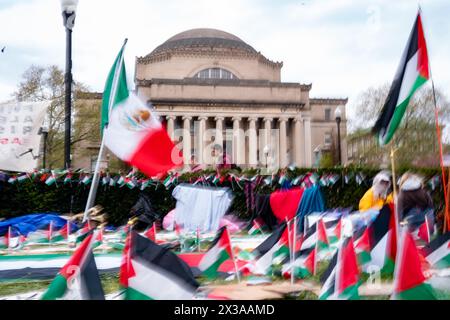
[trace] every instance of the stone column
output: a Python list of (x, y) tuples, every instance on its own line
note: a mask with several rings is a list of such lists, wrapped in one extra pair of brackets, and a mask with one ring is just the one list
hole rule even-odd
[(185, 166), (189, 166), (190, 162), (191, 154), (191, 139), (190, 128), (192, 117), (190, 116), (183, 116), (184, 125), (183, 128), (183, 158)]
[(241, 118), (239, 117), (234, 117), (232, 118), (233, 124), (233, 159), (234, 163), (238, 165), (238, 166), (242, 164), (242, 157), (240, 148), (241, 144), (240, 133), (240, 124)]
[(170, 115), (166, 117), (167, 121), (167, 132), (169, 136), (172, 141), (174, 140), (174, 121), (176, 118), (176, 116)]
[(207, 116), (201, 116), (198, 118), (199, 122), (199, 127), (197, 140), (198, 146), (197, 151), (198, 149), (198, 157), (197, 162), (200, 164), (204, 164), (206, 159), (204, 159), (205, 155), (204, 148), (204, 140), (206, 125)]
[(307, 167), (311, 167), (313, 162), (312, 157), (312, 153), (311, 134), (311, 120), (309, 116), (305, 116), (304, 119), (304, 124), (305, 144), (305, 166)]
[(250, 117), (248, 118), (249, 124), (249, 161), (248, 163), (250, 167), (256, 167), (257, 165), (257, 146), (258, 140), (257, 142), (256, 122), (257, 118), (255, 117)]
[[(266, 117), (263, 119), (264, 123), (264, 133), (262, 149), (261, 148), (262, 155), (264, 159), (263, 162), (268, 168), (269, 166), (268, 162), (270, 163), (271, 154), (273, 149), (273, 147), (271, 144), (271, 126), (272, 118)], [(264, 153), (264, 149), (266, 145), (270, 148), (268, 158)]]
[(217, 116), (214, 118), (216, 122), (215, 142), (215, 144), (219, 144), (222, 148), (223, 146), (223, 125), (224, 117), (222, 116)]
[(296, 117), (294, 120), (294, 154), (295, 164), (297, 167), (301, 167), (305, 166), (305, 141), (304, 128), (303, 121), (300, 117)]
[(284, 169), (287, 165), (287, 152), (286, 131), (286, 125), (287, 119), (282, 117), (283, 118), (279, 118), (279, 144), (279, 155), (280, 167)]

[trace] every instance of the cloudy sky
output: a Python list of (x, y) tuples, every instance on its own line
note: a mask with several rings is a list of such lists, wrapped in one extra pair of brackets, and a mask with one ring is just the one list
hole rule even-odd
[[(133, 79), (135, 57), (145, 55), (175, 34), (191, 28), (217, 28), (234, 34), (274, 61), (283, 61), (282, 81), (308, 83), (313, 83), (311, 95), (317, 97), (349, 97), (348, 113), (352, 114), (352, 103), (361, 91), (370, 86), (376, 86), (392, 80), (417, 12), (419, 2), (411, 0), (338, 0), (190, 0), (80, 0), (73, 36), (73, 72), (75, 79), (88, 85), (92, 90), (102, 91), (107, 73), (125, 37), (129, 39), (126, 51), (126, 62), (130, 83)], [(6, 47), (5, 52), (0, 54), (0, 101), (9, 99), (23, 73), (31, 64), (44, 65), (56, 64), (64, 69), (65, 57), (65, 33), (62, 23), (59, 0), (0, 0), (0, 48)], [(450, 4), (449, 0), (421, 0), (421, 4), (433, 78), (436, 85), (450, 97), (450, 60), (449, 21)]]

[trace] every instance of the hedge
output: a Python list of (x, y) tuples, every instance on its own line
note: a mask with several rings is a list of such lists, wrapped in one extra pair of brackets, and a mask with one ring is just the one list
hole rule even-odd
[[(0, 181), (0, 218), (9, 218), (29, 213), (38, 212), (78, 213), (83, 211), (87, 200), (90, 185), (78, 184), (78, 175), (74, 173), (72, 185), (60, 182), (56, 185), (48, 186), (44, 183), (37, 180), (26, 179), (24, 182), (11, 184), (6, 181)], [(351, 208), (356, 211), (360, 199), (372, 183), (372, 178), (379, 170), (359, 167), (347, 168), (313, 169), (300, 169), (286, 170), (286, 176), (291, 179), (303, 175), (314, 172), (320, 176), (328, 174), (336, 174), (340, 179), (332, 185), (321, 188), (325, 199), (327, 208)], [(156, 186), (152, 185), (142, 191), (138, 188), (130, 189), (126, 186), (121, 187), (99, 186), (97, 193), (96, 204), (103, 206), (109, 217), (109, 222), (114, 225), (119, 225), (125, 223), (130, 209), (137, 200), (140, 193), (142, 192), (148, 195), (155, 209), (164, 215), (175, 207), (175, 201), (171, 195), (174, 185), (166, 189), (161, 183)], [(234, 182), (226, 181), (218, 186), (226, 186), (231, 188), (234, 195), (234, 200), (230, 209), (231, 212), (243, 219), (248, 219), (244, 190)], [(433, 198), (437, 212), (442, 212), (444, 207), (444, 200), (442, 184), (438, 184), (434, 189), (427, 186)], [(194, 182), (199, 176), (215, 174), (215, 170), (183, 174), (178, 178), (178, 182)], [(269, 193), (281, 187), (275, 180), (271, 185), (259, 184), (257, 188), (257, 193)], [(440, 169), (415, 169), (428, 179), (439, 176)], [(232, 173), (238, 176), (252, 177), (257, 171), (253, 170), (242, 171), (237, 169), (222, 172), (222, 174)], [(397, 171), (398, 177), (408, 169), (404, 168)], [(359, 182), (355, 179), (356, 175), (363, 177)], [(345, 181), (346, 175), (349, 181)]]

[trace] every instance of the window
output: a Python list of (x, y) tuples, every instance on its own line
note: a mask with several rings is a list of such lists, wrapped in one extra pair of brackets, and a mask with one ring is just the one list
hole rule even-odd
[(194, 78), (207, 79), (238, 79), (234, 74), (227, 70), (220, 68), (210, 68), (202, 70), (195, 75)]
[(329, 108), (325, 109), (325, 121), (331, 121), (331, 110), (332, 109)]
[(325, 133), (324, 138), (324, 143), (326, 146), (330, 146), (332, 143), (332, 137), (331, 133)]

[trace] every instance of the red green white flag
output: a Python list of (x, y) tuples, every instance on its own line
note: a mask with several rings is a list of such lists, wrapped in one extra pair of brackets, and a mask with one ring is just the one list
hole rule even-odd
[(435, 300), (436, 296), (434, 291), (430, 284), (426, 283), (426, 279), (423, 273), (421, 260), (419, 254), (419, 253), (413, 238), (407, 230), (403, 230), (402, 237), (400, 244), (399, 251), (395, 265), (394, 278), (394, 291), (391, 298), (397, 300)]
[(55, 278), (41, 298), (43, 300), (104, 300), (104, 292), (101, 284), (92, 249), (94, 237), (92, 231), (84, 240)]
[(217, 236), (211, 244), (208, 250), (205, 254), (200, 262), (198, 267), (203, 274), (209, 278), (213, 278), (217, 277), (218, 273), (218, 269), (223, 262), (229, 259), (232, 259), (232, 248), (230, 239), (228, 231), (226, 226), (223, 226), (218, 232)]

